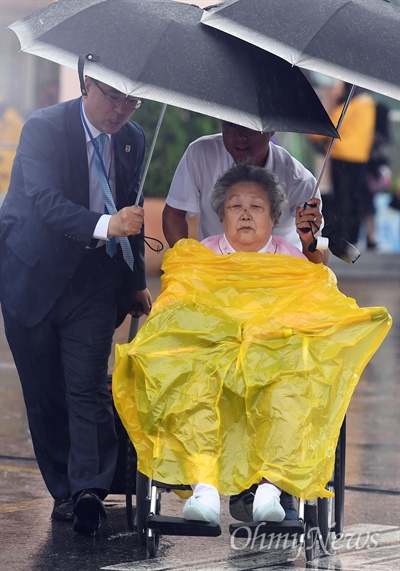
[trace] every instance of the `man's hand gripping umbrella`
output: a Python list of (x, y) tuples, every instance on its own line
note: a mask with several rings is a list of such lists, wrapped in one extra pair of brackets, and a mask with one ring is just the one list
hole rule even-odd
[[(354, 263), (361, 255), (360, 251), (352, 244), (340, 236), (337, 235), (335, 229), (332, 225), (327, 225), (320, 233), (320, 226), (322, 218), (318, 221), (319, 207), (319, 200), (315, 199), (315, 196), (326, 168), (333, 146), (335, 139), (332, 138), (317, 180), (315, 186), (312, 196), (309, 201), (305, 202), (302, 208), (298, 209), (300, 217), (305, 215), (306, 219), (297, 225), (301, 240), (309, 244), (308, 248), (310, 252), (315, 252), (317, 249), (322, 251), (329, 249), (337, 257), (348, 263)], [(336, 128), (338, 133), (356, 86), (353, 85), (345, 103)], [(312, 209), (314, 210), (307, 215), (306, 211)], [(309, 239), (311, 234), (312, 240)], [(313, 218), (311, 214), (315, 214)]]

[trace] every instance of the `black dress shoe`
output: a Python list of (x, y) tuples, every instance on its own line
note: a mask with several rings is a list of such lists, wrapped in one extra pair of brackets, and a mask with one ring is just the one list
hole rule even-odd
[(102, 519), (106, 519), (107, 513), (105, 506), (99, 497), (93, 492), (85, 489), (77, 498), (73, 510), (74, 516), (73, 530), (77, 533), (84, 535), (93, 535), (99, 528)]
[(255, 492), (257, 488), (257, 485), (253, 485), (250, 489), (244, 491), (239, 494), (230, 497), (229, 506), (229, 510), (232, 517), (237, 520), (245, 522), (252, 521), (252, 515), (253, 503)]
[[(253, 517), (253, 504), (254, 496), (258, 485), (253, 485), (250, 489), (246, 490), (239, 494), (230, 497), (229, 508), (231, 516), (240, 521), (252, 521)], [(285, 520), (298, 520), (298, 513), (294, 504), (293, 497), (289, 494), (282, 492), (280, 499), (281, 505), (285, 511)]]
[(66, 522), (73, 521), (74, 517), (73, 510), (74, 506), (74, 502), (71, 497), (66, 499), (60, 500), (55, 500), (53, 509), (51, 515), (51, 519), (57, 521), (64, 521)]

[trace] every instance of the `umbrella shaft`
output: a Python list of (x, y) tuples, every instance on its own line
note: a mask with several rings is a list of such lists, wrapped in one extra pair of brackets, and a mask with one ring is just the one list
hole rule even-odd
[(146, 163), (145, 167), (138, 192), (135, 203), (135, 206), (137, 206), (141, 197), (148, 170), (150, 165), (156, 142), (158, 137), (159, 131), (161, 127), (167, 106), (166, 104), (163, 104), (156, 127), (149, 153)]
[[(322, 177), (324, 173), (331, 154), (332, 149), (336, 138), (332, 138), (327, 151), (318, 177), (312, 194), (311, 199), (315, 197), (321, 181)], [(356, 87), (355, 85), (352, 85), (351, 89), (343, 107), (340, 117), (337, 124), (336, 128), (338, 132), (343, 121), (346, 112)]]

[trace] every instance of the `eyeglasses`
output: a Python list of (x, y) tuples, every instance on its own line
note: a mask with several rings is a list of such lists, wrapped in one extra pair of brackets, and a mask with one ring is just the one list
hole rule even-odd
[(141, 106), (142, 102), (140, 99), (110, 94), (106, 93), (99, 84), (98, 81), (92, 78), (93, 83), (94, 83), (104, 96), (114, 108), (121, 105), (128, 109), (132, 111), (137, 110)]

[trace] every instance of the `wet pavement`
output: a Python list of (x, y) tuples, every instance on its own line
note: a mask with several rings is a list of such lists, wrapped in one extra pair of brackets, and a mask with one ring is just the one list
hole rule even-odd
[[(217, 538), (161, 537), (159, 551), (156, 559), (149, 559), (144, 548), (139, 546), (136, 533), (128, 530), (124, 495), (114, 495), (105, 500), (110, 514), (95, 538), (80, 537), (73, 533), (69, 524), (49, 521), (52, 503), (37, 468), (32, 449), (19, 382), (4, 334), (3, 325), (0, 321), (0, 472), (1, 490), (0, 513), (0, 569), (7, 571), (32, 571), (163, 570), (232, 571), (306, 569), (304, 551), (292, 545), (247, 545), (231, 538), (227, 530), (231, 519), (226, 498), (222, 501), (221, 536)], [(341, 292), (355, 298), (360, 306), (386, 306), (393, 317), (393, 326), (388, 336), (366, 369), (352, 399), (347, 418), (345, 521), (344, 537), (335, 543), (336, 551), (332, 556), (320, 556), (314, 561), (313, 569), (345, 571), (357, 570), (390, 571), (399, 570), (400, 450), (399, 405), (400, 300), (399, 295), (400, 255), (366, 252), (353, 266), (333, 258), (331, 265), (336, 274)], [(163, 494), (161, 508), (163, 514), (180, 516), (183, 502), (174, 494)], [(119, 343), (127, 342), (128, 321), (116, 332), (115, 341)], [(150, 278), (149, 283), (153, 295), (158, 295), (159, 278)]]

